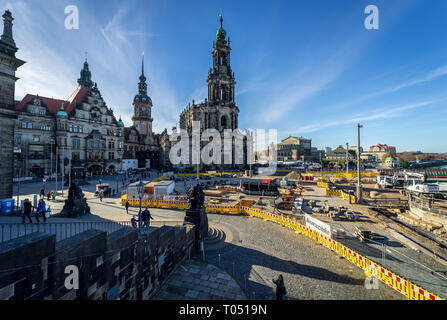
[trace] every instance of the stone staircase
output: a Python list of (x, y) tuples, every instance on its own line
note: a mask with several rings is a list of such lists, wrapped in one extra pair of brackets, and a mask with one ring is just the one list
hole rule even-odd
[(216, 244), (225, 240), (226, 236), (224, 231), (218, 228), (211, 226), (210, 225), (208, 235), (205, 239), (205, 244), (207, 245), (211, 245)]

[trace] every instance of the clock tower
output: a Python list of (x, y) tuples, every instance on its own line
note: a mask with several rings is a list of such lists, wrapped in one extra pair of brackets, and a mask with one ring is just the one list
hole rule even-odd
[(133, 102), (134, 110), (134, 115), (132, 118), (133, 123), (135, 127), (142, 136), (146, 138), (146, 142), (150, 143), (153, 136), (152, 129), (152, 125), (153, 119), (151, 116), (152, 103), (151, 99), (147, 94), (147, 89), (146, 78), (144, 74), (144, 55), (143, 53), (142, 62), (142, 72), (139, 78), (140, 82), (138, 84), (138, 93), (135, 97)]

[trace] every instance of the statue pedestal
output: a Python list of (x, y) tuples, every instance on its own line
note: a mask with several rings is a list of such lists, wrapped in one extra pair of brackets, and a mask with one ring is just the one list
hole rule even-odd
[(184, 223), (190, 223), (195, 225), (195, 248), (199, 250), (199, 240), (204, 240), (208, 233), (208, 221), (207, 216), (205, 211), (205, 207), (198, 209), (187, 209), (184, 221)]
[(69, 190), (69, 194), (62, 211), (61, 210), (61, 214), (65, 214), (69, 217), (75, 217), (84, 215), (90, 213), (90, 209), (85, 198), (83, 193), (80, 188), (76, 186), (73, 182)]

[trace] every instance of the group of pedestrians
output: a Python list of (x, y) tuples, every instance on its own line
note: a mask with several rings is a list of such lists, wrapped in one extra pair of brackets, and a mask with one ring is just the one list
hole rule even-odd
[[(28, 198), (24, 199), (24, 204), (22, 210), (22, 223), (26, 223), (26, 217), (29, 221), (29, 223), (33, 223), (31, 216), (32, 216), (33, 210), (33, 206)], [(40, 223), (39, 217), (42, 216), (43, 218), (43, 222), (46, 223), (46, 218), (47, 220), (46, 213), (47, 213), (46, 204), (44, 198), (41, 198), (38, 203), (38, 205), (35, 211), (35, 215), (34, 216), (36, 220), (36, 223)]]
[[(150, 213), (150, 212), (147, 207), (146, 207), (144, 211), (141, 212), (140, 217), (141, 215), (142, 226), (143, 228), (148, 227), (150, 227), (150, 222), (151, 218), (152, 220), (154, 219)], [(131, 219), (132, 227), (137, 228), (138, 226), (138, 221), (139, 221), (136, 216), (137, 215), (133, 215)], [(126, 203), (126, 210), (128, 210), (127, 204), (129, 203), (127, 201)]]

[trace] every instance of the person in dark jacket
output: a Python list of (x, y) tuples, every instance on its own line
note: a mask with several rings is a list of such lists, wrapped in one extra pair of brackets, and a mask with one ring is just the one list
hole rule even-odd
[(274, 280), (274, 279), (272, 280), (273, 282), (276, 286), (276, 300), (283, 300), (284, 295), (286, 295), (287, 294), (286, 289), (284, 283), (283, 276), (281, 275), (279, 275), (278, 279)]
[(22, 219), (22, 223), (25, 223), (25, 217), (27, 217), (30, 223), (32, 223), (31, 214), (32, 209), (32, 205), (29, 199), (25, 199), (24, 201), (24, 205)]
[(129, 202), (127, 200), (125, 205), (126, 211), (127, 215), (128, 214), (128, 210), (130, 206)]
[(142, 211), (141, 218), (143, 223), (142, 227), (149, 227), (150, 225), (150, 219), (154, 219), (151, 215), (147, 207), (146, 208), (143, 212)]
[(138, 220), (137, 220), (135, 215), (133, 215), (131, 219), (131, 223), (133, 228), (137, 228), (137, 224)]
[(40, 193), (40, 197), (43, 198), (44, 198), (45, 194), (45, 189), (43, 188), (41, 188)]

